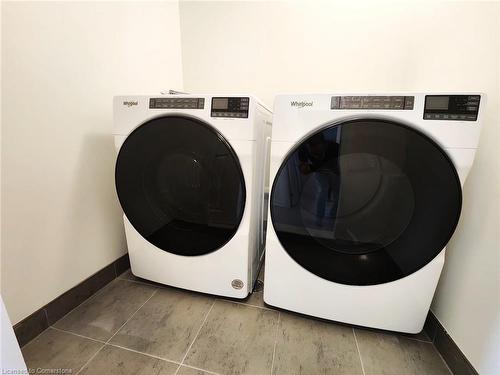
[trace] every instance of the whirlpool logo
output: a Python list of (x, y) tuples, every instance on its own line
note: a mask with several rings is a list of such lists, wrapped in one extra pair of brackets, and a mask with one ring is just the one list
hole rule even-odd
[(138, 105), (138, 101), (123, 101), (123, 105), (129, 107), (136, 106)]
[(311, 107), (313, 106), (313, 102), (301, 101), (291, 101), (291, 107), (302, 108), (307, 107)]

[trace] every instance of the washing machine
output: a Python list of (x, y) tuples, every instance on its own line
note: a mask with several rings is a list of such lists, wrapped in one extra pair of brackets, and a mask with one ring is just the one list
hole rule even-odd
[(266, 165), (269, 153), (272, 113), (252, 95), (187, 95), (115, 96), (114, 101), (114, 133), (115, 145), (118, 152), (115, 171), (116, 190), (123, 212), (125, 231), (132, 272), (136, 276), (164, 284), (195, 291), (236, 298), (245, 298), (252, 290), (264, 253), (264, 220), (267, 208), (264, 202)]
[(416, 333), (421, 331), (445, 260), (445, 247), (457, 226), (462, 206), (462, 187), (473, 162), (481, 130), (481, 116), (485, 100), (481, 93), (411, 93), (407, 94), (354, 94), (280, 95), (275, 99), (270, 172), (272, 184), (267, 241), (264, 299), (267, 304), (316, 317), (363, 326), (401, 332)]

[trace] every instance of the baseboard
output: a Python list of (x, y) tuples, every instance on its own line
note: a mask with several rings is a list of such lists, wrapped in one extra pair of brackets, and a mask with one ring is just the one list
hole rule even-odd
[(471, 364), (433, 313), (429, 311), (424, 327), (424, 330), (432, 341), (434, 345), (445, 361), (452, 372), (456, 375), (478, 375), (478, 373)]
[(18, 323), (14, 325), (14, 331), (21, 348), (47, 328), (95, 293), (129, 268), (130, 266), (128, 253), (121, 257), (53, 300)]

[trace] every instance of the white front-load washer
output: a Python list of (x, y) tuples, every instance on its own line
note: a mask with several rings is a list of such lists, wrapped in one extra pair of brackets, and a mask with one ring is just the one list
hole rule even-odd
[(270, 177), (272, 182), (266, 252), (266, 279), (263, 298), (267, 304), (313, 316), (358, 325), (403, 332), (416, 333), (421, 331), (444, 263), (446, 246), (458, 223), (462, 202), (461, 188), (472, 165), (480, 134), (480, 122), (485, 100), (483, 95), (476, 93), (417, 93), (413, 94), (359, 94), (282, 95), (275, 98), (271, 153)]
[(118, 152), (115, 173), (117, 195), (124, 212), (124, 222), (132, 273), (137, 276), (160, 283), (195, 291), (244, 299), (251, 291), (263, 257), (265, 236), (263, 227), (267, 207), (264, 202), (265, 176), (267, 169), (272, 113), (250, 95), (151, 95), (147, 96), (115, 96), (114, 101), (114, 131), (116, 148)]

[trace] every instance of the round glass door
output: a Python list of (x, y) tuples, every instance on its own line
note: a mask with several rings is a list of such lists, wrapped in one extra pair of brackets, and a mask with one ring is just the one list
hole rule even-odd
[(158, 248), (179, 255), (193, 256), (210, 253), (220, 248), (235, 235), (243, 215), (246, 195), (243, 173), (236, 154), (227, 141), (215, 129), (201, 121), (192, 118), (177, 116), (166, 116), (151, 120), (140, 126), (127, 137), (122, 146), (118, 155), (115, 173), (116, 187), (120, 203), (126, 216), (135, 229), (147, 240)]
[(416, 130), (395, 122), (378, 120), (355, 120), (333, 125), (316, 132), (299, 144), (286, 158), (279, 170), (273, 184), (270, 203), (272, 223), (282, 246), (294, 260), (307, 270), (327, 280), (348, 285), (373, 285), (393, 281), (411, 274), (426, 265), (443, 249), (455, 230), (461, 210), (461, 184), (452, 162), (442, 149), (427, 136)]

